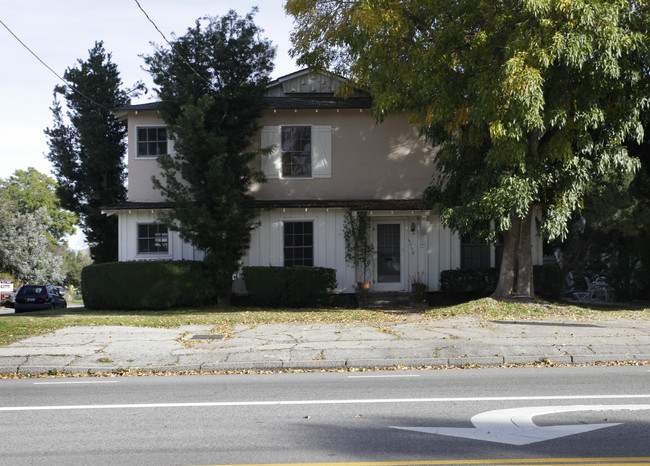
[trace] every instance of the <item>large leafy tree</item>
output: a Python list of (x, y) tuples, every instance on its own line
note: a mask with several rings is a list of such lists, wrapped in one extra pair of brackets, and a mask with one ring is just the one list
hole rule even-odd
[(250, 163), (256, 154), (249, 151), (250, 139), (258, 129), (257, 120), (261, 115), (265, 88), (268, 83), (275, 51), (270, 42), (260, 37), (260, 30), (253, 22), (254, 11), (241, 18), (233, 10), (223, 17), (202, 18), (182, 36), (173, 41), (170, 48), (160, 48), (144, 59), (154, 79), (160, 99), (159, 109), (174, 143), (174, 154), (158, 157), (161, 175), (154, 179), (154, 185), (174, 207), (161, 217), (172, 230), (178, 231), (181, 237), (206, 253), (205, 265), (218, 297), (228, 300), (233, 275), (239, 268), (239, 262), (249, 246), (250, 235), (257, 212), (250, 207), (249, 189), (253, 181), (262, 181), (262, 175), (252, 169)]
[(49, 232), (51, 221), (44, 206), (34, 212), (27, 212), (17, 215), (11, 203), (0, 203), (0, 271), (10, 274), (16, 280), (21, 283), (61, 283), (63, 279), (62, 270), (62, 258), (54, 253), (51, 244)]
[(645, 295), (650, 291), (649, 269), (650, 255), (646, 233), (650, 227), (650, 139), (648, 119), (649, 112), (646, 116), (644, 125), (646, 130), (643, 144), (630, 143), (628, 150), (641, 161), (641, 167), (634, 177), (626, 173), (611, 172), (594, 183), (585, 198), (583, 207), (574, 217), (567, 240), (563, 242), (555, 241), (550, 244), (562, 252), (562, 274), (573, 272), (577, 287), (584, 286), (582, 275), (592, 278), (603, 275), (615, 293), (617, 299), (624, 300)]
[(76, 225), (79, 221), (78, 215), (63, 209), (60, 201), (56, 194), (57, 184), (55, 179), (39, 172), (35, 168), (31, 167), (26, 170), (16, 170), (14, 174), (6, 179), (0, 180), (0, 202), (10, 204), (15, 214), (19, 215), (36, 212), (39, 208), (45, 208), (47, 214), (51, 221), (48, 233), (53, 244), (61, 244), (66, 236), (74, 234)]
[[(647, 102), (648, 3), (631, 0), (373, 0), (338, 1), (288, 0), (285, 8), (298, 22), (292, 36), (294, 52), (302, 63), (339, 72), (372, 90), (375, 114), (380, 118), (386, 113), (407, 110), (433, 143), (440, 146), (436, 161), (437, 171), (425, 196), (440, 210), (442, 222), (461, 233), (477, 229), (488, 241), (501, 232), (504, 239), (504, 255), (495, 296), (534, 295), (530, 233), (535, 205), (542, 209), (539, 231), (548, 238), (564, 237), (571, 214), (580, 208), (585, 192), (601, 175), (612, 172), (631, 173), (638, 169), (638, 161), (628, 154), (624, 142), (643, 138), (640, 111)], [(489, 231), (490, 221), (497, 229)]]
[(77, 66), (68, 68), (63, 77), (70, 85), (55, 87), (55, 93), (63, 97), (67, 113), (56, 98), (53, 105), (54, 126), (44, 131), (49, 138), (50, 151), (47, 156), (54, 166), (54, 173), (58, 182), (57, 192), (63, 207), (79, 215), (82, 221), (82, 229), (86, 236), (92, 258), (97, 262), (108, 262), (117, 260), (117, 218), (104, 216), (101, 212), (101, 207), (121, 202), (126, 199), (124, 154), (126, 149), (126, 126), (114, 118), (113, 109), (130, 103), (129, 92), (122, 88), (122, 82), (116, 64), (111, 61), (111, 55), (106, 53), (102, 42), (96, 42), (86, 61), (78, 60)]

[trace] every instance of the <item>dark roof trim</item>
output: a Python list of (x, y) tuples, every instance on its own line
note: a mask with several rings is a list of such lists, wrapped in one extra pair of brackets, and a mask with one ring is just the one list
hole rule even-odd
[(137, 111), (154, 110), (158, 109), (159, 102), (150, 102), (142, 104), (136, 104), (119, 107), (113, 110), (116, 112), (129, 111)]
[[(354, 210), (431, 210), (422, 199), (405, 199), (403, 200), (253, 200), (250, 206), (263, 209), (288, 208), (348, 208)], [(168, 202), (134, 202), (128, 201), (123, 203), (102, 207), (102, 211), (139, 210), (157, 210), (170, 209), (173, 205)]]
[(323, 96), (303, 95), (293, 95), (289, 97), (269, 97), (265, 98), (265, 108), (272, 109), (337, 109), (362, 108), (369, 109), (372, 105), (372, 101), (371, 97), (351, 97), (347, 99), (338, 98), (331, 94)]
[[(369, 109), (372, 105), (372, 101), (371, 97), (351, 97), (347, 99), (338, 98), (331, 94), (318, 96), (312, 95), (293, 95), (289, 97), (270, 97), (264, 98), (264, 108), (269, 109), (343, 109), (358, 108)], [(158, 102), (150, 102), (143, 104), (137, 104), (120, 107), (113, 110), (117, 112), (144, 111), (154, 111), (158, 109)]]
[(101, 207), (102, 212), (103, 211), (134, 210), (160, 210), (169, 209), (172, 207), (172, 203), (168, 202), (139, 202), (127, 201), (122, 203)]
[(271, 209), (276, 208), (348, 208), (354, 210), (429, 210), (422, 199), (406, 199), (404, 200), (255, 200), (251, 203), (254, 207)]

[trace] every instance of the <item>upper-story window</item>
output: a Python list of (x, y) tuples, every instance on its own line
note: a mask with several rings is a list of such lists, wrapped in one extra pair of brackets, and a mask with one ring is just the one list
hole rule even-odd
[(154, 157), (168, 153), (168, 147), (166, 127), (162, 126), (157, 127), (137, 127), (136, 136), (137, 157)]
[(311, 177), (312, 171), (312, 159), (311, 126), (281, 126), (282, 170), (282, 177)]
[(285, 125), (281, 126), (266, 126), (261, 129), (261, 148), (271, 148), (271, 152), (262, 156), (262, 171), (268, 179), (278, 178), (290, 179), (311, 178), (332, 178), (332, 151), (331, 147), (332, 129), (330, 125)]

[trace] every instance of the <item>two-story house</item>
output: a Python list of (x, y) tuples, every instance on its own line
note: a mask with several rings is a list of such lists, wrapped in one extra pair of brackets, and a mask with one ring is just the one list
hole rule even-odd
[[(411, 278), (417, 275), (434, 291), (439, 289), (440, 272), (449, 268), (495, 266), (495, 247), (474, 243), (469, 235), (462, 238), (442, 226), (437, 215), (424, 208), (421, 198), (433, 175), (435, 148), (419, 136), (417, 127), (407, 123), (406, 115), (389, 116), (380, 124), (370, 112), (371, 96), (361, 91), (344, 100), (334, 96), (334, 91), (345, 81), (333, 75), (317, 74), (303, 70), (275, 80), (269, 86), (259, 132), (253, 144), (257, 147), (273, 147), (272, 154), (259, 157), (255, 164), (266, 174), (267, 182), (254, 186), (251, 190), (262, 213), (242, 265), (289, 266), (300, 264), (336, 268), (339, 292), (352, 293), (360, 274), (345, 258), (343, 228), (345, 209), (368, 212), (372, 221), (372, 236), (376, 250), (371, 283), (373, 291), (406, 291)], [(117, 216), (119, 221), (119, 260), (201, 260), (202, 254), (156, 220), (158, 211), (170, 207), (152, 186), (151, 178), (158, 173), (157, 156), (165, 152), (173, 153), (173, 141), (169, 139), (155, 102), (118, 109), (116, 117), (128, 120), (128, 202), (106, 209), (105, 214)], [(533, 260), (537, 265), (542, 263), (542, 240), (534, 235)]]

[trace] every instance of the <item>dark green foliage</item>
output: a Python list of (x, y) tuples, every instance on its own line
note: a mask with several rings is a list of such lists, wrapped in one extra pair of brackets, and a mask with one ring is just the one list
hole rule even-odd
[(251, 299), (251, 304), (268, 307), (311, 307), (329, 305), (331, 292), (336, 286), (336, 270), (320, 267), (298, 266), (294, 267), (243, 267), (244, 280)]
[(126, 201), (126, 189), (124, 183), (126, 175), (124, 162), (126, 126), (114, 117), (113, 109), (131, 103), (127, 91), (121, 89), (122, 84), (117, 67), (111, 60), (111, 55), (106, 53), (102, 42), (96, 42), (87, 61), (78, 60), (78, 66), (66, 70), (64, 77), (72, 86), (57, 86), (54, 91), (64, 97), (69, 125), (64, 121), (64, 112), (60, 103), (55, 99), (52, 109), (54, 117), (54, 126), (45, 130), (50, 148), (47, 158), (53, 165), (58, 184), (57, 193), (64, 208), (79, 215), (82, 220), (82, 229), (90, 246), (91, 256), (95, 262), (108, 262), (117, 260), (117, 218), (100, 213), (102, 207)]
[(495, 268), (482, 268), (480, 269), (466, 269), (446, 270), (441, 272), (441, 277), (440, 282), (441, 286), (440, 291), (447, 293), (468, 293), (477, 294), (484, 296), (491, 294), (495, 289), (498, 279), (498, 270)]
[(134, 262), (119, 262), (96, 264), (85, 267), (81, 275), (81, 286), (85, 307), (94, 310), (110, 309), (123, 310), (155, 310), (173, 308), (183, 306), (200, 306), (206, 303), (209, 291), (208, 283), (203, 274), (203, 263), (194, 261), (138, 261)]
[(262, 174), (252, 169), (251, 162), (258, 153), (249, 151), (251, 137), (256, 134), (263, 107), (263, 97), (269, 77), (275, 52), (269, 41), (259, 38), (260, 31), (253, 22), (253, 12), (241, 19), (233, 10), (221, 18), (202, 18), (182, 36), (172, 42), (173, 50), (160, 48), (151, 56), (145, 57), (161, 100), (159, 108), (174, 142), (175, 156), (163, 155), (158, 160), (161, 170), (161, 176), (154, 178), (154, 185), (174, 207), (160, 219), (172, 230), (178, 231), (183, 239), (206, 253), (205, 265), (217, 296), (227, 299), (230, 295), (232, 277), (239, 267), (239, 261), (249, 246), (251, 231), (254, 227), (258, 212), (250, 207), (250, 187), (254, 181), (263, 182)]
[[(464, 294), (484, 296), (490, 295), (494, 290), (497, 284), (499, 275), (499, 270), (495, 268), (482, 268), (480, 269), (466, 269), (446, 270), (441, 272), (440, 289), (443, 293), (458, 294)], [(547, 299), (559, 299), (563, 287), (562, 278), (557, 266), (547, 265), (549, 266), (534, 266), (534, 270), (535, 290), (536, 294)]]
[(63, 263), (65, 278), (64, 276), (63, 286), (72, 286), (78, 289), (81, 285), (81, 273), (84, 267), (85, 267), (93, 263), (89, 256), (80, 251), (76, 252), (68, 249), (63, 254)]
[(650, 226), (650, 121), (650, 114), (646, 114), (644, 119), (645, 133), (644, 142), (640, 144), (630, 142), (628, 147), (631, 154), (641, 161), (640, 169), (633, 177), (624, 173), (612, 172), (606, 173), (590, 186), (581, 211), (573, 218), (567, 239), (563, 242), (555, 241), (550, 244), (552, 250), (560, 250), (562, 254), (562, 275), (566, 276), (572, 272), (576, 289), (585, 288), (585, 276), (591, 280), (603, 277), (613, 292), (617, 301), (627, 301), (631, 299), (646, 299), (650, 290), (650, 249), (646, 234)]

